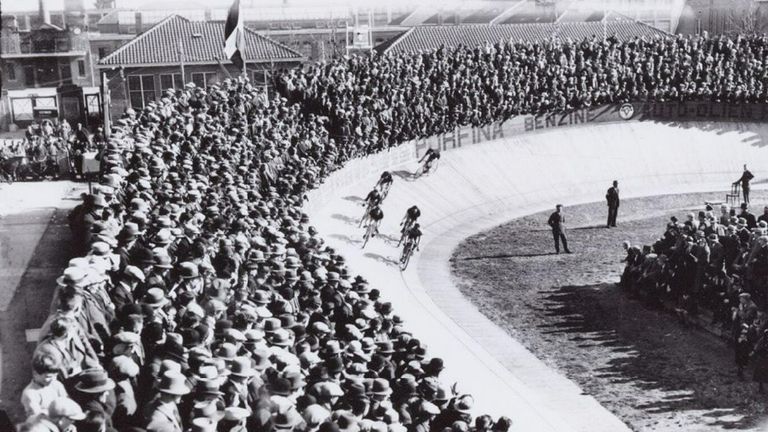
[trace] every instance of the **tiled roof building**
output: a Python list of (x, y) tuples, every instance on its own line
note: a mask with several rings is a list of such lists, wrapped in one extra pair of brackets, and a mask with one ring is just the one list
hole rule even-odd
[(455, 47), (459, 45), (474, 46), (503, 41), (542, 41), (557, 35), (562, 39), (580, 40), (593, 37), (602, 38), (604, 33), (607, 37), (614, 36), (622, 41), (638, 37), (651, 37), (668, 34), (655, 28), (628, 18), (613, 14), (604, 22), (565, 22), (556, 24), (550, 23), (505, 24), (493, 25), (465, 25), (423, 26), (413, 27), (396, 38), (381, 45), (376, 48), (378, 52), (397, 54), (414, 53), (436, 49), (442, 46)]
[[(184, 64), (216, 64), (220, 60), (224, 63), (230, 63), (223, 55), (224, 37), (224, 22), (220, 21), (207, 22), (193, 21), (178, 15), (172, 15), (161, 21), (101, 60), (99, 65), (150, 66), (171, 65), (180, 63), (183, 57)], [(244, 58), (248, 63), (256, 63), (290, 61), (300, 61), (304, 58), (300, 53), (246, 28), (246, 46)]]

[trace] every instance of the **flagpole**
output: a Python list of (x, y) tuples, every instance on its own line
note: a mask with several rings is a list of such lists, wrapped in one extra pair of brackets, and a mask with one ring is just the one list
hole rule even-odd
[(178, 42), (179, 55), (180, 65), (180, 70), (181, 76), (182, 86), (186, 86), (185, 69), (184, 58), (183, 43), (181, 37), (179, 37)]

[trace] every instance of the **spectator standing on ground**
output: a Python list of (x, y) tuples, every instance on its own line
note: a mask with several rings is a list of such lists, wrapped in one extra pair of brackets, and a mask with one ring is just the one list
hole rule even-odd
[(565, 218), (562, 212), (562, 204), (556, 204), (556, 211), (551, 214), (548, 220), (548, 225), (551, 227), (554, 240), (555, 248), (557, 254), (560, 254), (560, 242), (562, 242), (565, 253), (571, 254), (571, 252), (568, 247), (567, 240), (565, 233)]
[(616, 227), (616, 220), (619, 206), (620, 202), (619, 194), (618, 181), (614, 180), (611, 188), (609, 188), (606, 194), (606, 198), (608, 207), (608, 211), (607, 228)]
[(755, 176), (747, 169), (747, 165), (744, 163), (744, 170), (742, 176), (735, 182), (732, 184), (735, 185), (741, 182), (741, 186), (743, 194), (744, 202), (748, 204), (749, 202), (750, 185), (749, 183)]

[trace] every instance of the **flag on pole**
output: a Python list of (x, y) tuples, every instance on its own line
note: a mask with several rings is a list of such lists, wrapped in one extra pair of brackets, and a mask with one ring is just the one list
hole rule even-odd
[(244, 61), (245, 39), (245, 30), (243, 18), (240, 8), (240, 0), (235, 0), (229, 9), (227, 19), (225, 25), (225, 36), (224, 53), (240, 70), (243, 66)]

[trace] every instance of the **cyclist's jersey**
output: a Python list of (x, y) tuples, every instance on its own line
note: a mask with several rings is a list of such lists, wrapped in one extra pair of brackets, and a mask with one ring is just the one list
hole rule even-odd
[(380, 208), (376, 207), (377, 208), (373, 208), (369, 213), (369, 216), (372, 220), (377, 221), (381, 220), (383, 217), (383, 212)]
[(380, 203), (381, 201), (381, 196), (378, 191), (374, 190), (367, 195), (366, 200), (369, 204), (375, 205)]
[(417, 228), (414, 227), (409, 230), (408, 234), (408, 238), (411, 240), (417, 240), (422, 234), (421, 230)]
[(384, 172), (380, 178), (379, 183), (383, 184), (390, 183), (393, 181), (392, 175), (388, 172)]
[(415, 206), (410, 208), (407, 211), (407, 215), (408, 219), (413, 220), (417, 219), (420, 215), (420, 210), (416, 207)]

